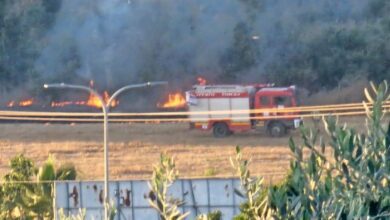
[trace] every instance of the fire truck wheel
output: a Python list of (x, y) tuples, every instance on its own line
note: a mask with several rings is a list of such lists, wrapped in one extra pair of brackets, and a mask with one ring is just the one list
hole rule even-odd
[(271, 135), (269, 136), (276, 137), (280, 137), (286, 134), (286, 128), (282, 123), (278, 122), (273, 122), (275, 123), (270, 124), (268, 128), (268, 133)]
[(213, 131), (214, 137), (219, 138), (225, 137), (231, 134), (231, 133), (226, 123), (215, 123), (213, 127)]

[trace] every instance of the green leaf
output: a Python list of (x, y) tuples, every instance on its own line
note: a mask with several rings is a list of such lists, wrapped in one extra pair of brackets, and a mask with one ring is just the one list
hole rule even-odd
[(364, 91), (366, 99), (371, 103), (374, 103), (374, 100), (371, 96), (367, 88), (365, 88)]
[(348, 181), (350, 179), (349, 172), (347, 165), (346, 165), (344, 161), (342, 164), (342, 170), (344, 174)]
[(371, 175), (374, 175), (375, 173), (375, 168), (373, 163), (370, 159), (367, 163), (368, 168)]
[(39, 168), (38, 176), (37, 176), (39, 181), (46, 181), (55, 180), (55, 175), (56, 177), (55, 171), (54, 162), (52, 158), (50, 156), (49, 159), (44, 163), (42, 167)]
[(370, 81), (370, 85), (372, 89), (377, 96), (378, 92), (376, 88), (376, 87), (372, 81)]
[(238, 189), (234, 188), (234, 193), (240, 197), (242, 198), (246, 198), (247, 197), (243, 194), (245, 193), (243, 193)]
[(236, 146), (235, 151), (236, 149), (236, 154), (240, 154), (241, 153), (241, 149), (240, 146)]
[(292, 152), (295, 152), (296, 148), (295, 143), (292, 137), (290, 137), (289, 140), (289, 146)]
[(56, 175), (55, 179), (58, 180), (75, 180), (77, 176), (77, 172), (75, 166), (72, 164), (70, 163), (66, 163), (62, 165), (56, 170)]
[(359, 162), (361, 160), (362, 152), (362, 147), (361, 145), (357, 145), (357, 147), (355, 151), (356, 152), (354, 157), (355, 161), (353, 162)]

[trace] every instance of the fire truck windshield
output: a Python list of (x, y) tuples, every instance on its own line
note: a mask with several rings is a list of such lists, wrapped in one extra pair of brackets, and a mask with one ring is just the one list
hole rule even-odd
[(278, 106), (291, 106), (291, 97), (289, 96), (277, 96), (275, 97), (274, 98), (274, 104)]

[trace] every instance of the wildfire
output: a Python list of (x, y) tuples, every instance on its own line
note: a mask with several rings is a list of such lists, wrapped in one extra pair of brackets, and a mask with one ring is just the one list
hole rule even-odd
[(56, 102), (52, 101), (51, 103), (51, 107), (63, 107), (68, 105), (72, 105), (75, 104), (71, 101), (60, 102)]
[[(107, 91), (104, 91), (103, 96), (105, 103), (109, 103), (108, 102), (111, 97)], [(115, 107), (119, 105), (119, 100), (113, 99), (110, 105), (111, 107)]]
[[(187, 107), (186, 102), (185, 95), (181, 92), (171, 92), (173, 93), (169, 93), (167, 97), (165, 98), (165, 102), (161, 103), (157, 103), (157, 107), (160, 109), (173, 109), (175, 110), (184, 109)], [(199, 85), (207, 85), (207, 80), (204, 78), (200, 76), (199, 76), (196, 78), (198, 86)]]
[(184, 97), (182, 93), (178, 92), (174, 93), (172, 93), (168, 94), (168, 98), (166, 102), (162, 104), (158, 103), (157, 106), (157, 107), (162, 108), (181, 108), (185, 107), (186, 103), (185, 97)]
[[(93, 107), (100, 108), (102, 107), (102, 103), (100, 101), (98, 97), (91, 93), (90, 92), (88, 99), (84, 101), (69, 101), (57, 102), (53, 102), (51, 103), (51, 107), (62, 107), (70, 105), (88, 106)], [(103, 101), (107, 104), (110, 98), (111, 97), (107, 91), (104, 91), (103, 96)], [(119, 105), (119, 101), (114, 99), (111, 103), (110, 106), (111, 107), (115, 107)], [(92, 89), (94, 85), (94, 81), (91, 80), (90, 82), (90, 86)]]
[(33, 98), (28, 99), (17, 102), (13, 101), (11, 101), (7, 103), (7, 107), (11, 107), (10, 108), (15, 106), (19, 106), (24, 107), (30, 106), (34, 104), (34, 102)]
[(27, 106), (31, 106), (33, 103), (33, 99), (29, 99), (27, 100), (21, 101), (19, 102), (19, 106), (26, 107)]
[[(101, 108), (103, 106), (102, 105), (98, 97), (91, 93), (89, 95), (87, 100), (71, 101), (66, 101), (58, 102), (52, 101), (51, 103), (51, 107), (63, 107), (71, 105), (82, 106), (88, 106), (97, 108)], [(18, 106), (23, 107), (27, 107), (33, 105), (35, 102), (33, 98), (29, 98), (31, 99), (26, 99), (18, 102), (13, 100), (8, 102), (6, 105), (10, 108)], [(102, 95), (103, 101), (104, 103), (108, 103), (108, 102), (111, 97), (108, 91), (104, 91)], [(115, 99), (111, 101), (110, 107), (115, 107), (119, 105), (119, 101)], [(90, 87), (93, 88), (94, 84), (94, 83), (91, 79), (90, 83)]]

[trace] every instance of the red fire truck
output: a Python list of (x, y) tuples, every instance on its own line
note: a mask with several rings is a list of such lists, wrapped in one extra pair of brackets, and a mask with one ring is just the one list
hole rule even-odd
[(213, 130), (214, 137), (224, 137), (230, 135), (235, 132), (247, 131), (253, 129), (265, 129), (270, 136), (275, 137), (279, 137), (285, 135), (289, 129), (294, 129), (300, 126), (301, 120), (296, 113), (280, 112), (274, 110), (297, 106), (295, 94), (295, 86), (285, 87), (274, 87), (270, 84), (256, 84), (254, 85), (195, 85), (192, 90), (186, 92), (186, 100), (188, 105), (189, 113), (190, 127), (202, 130)]

